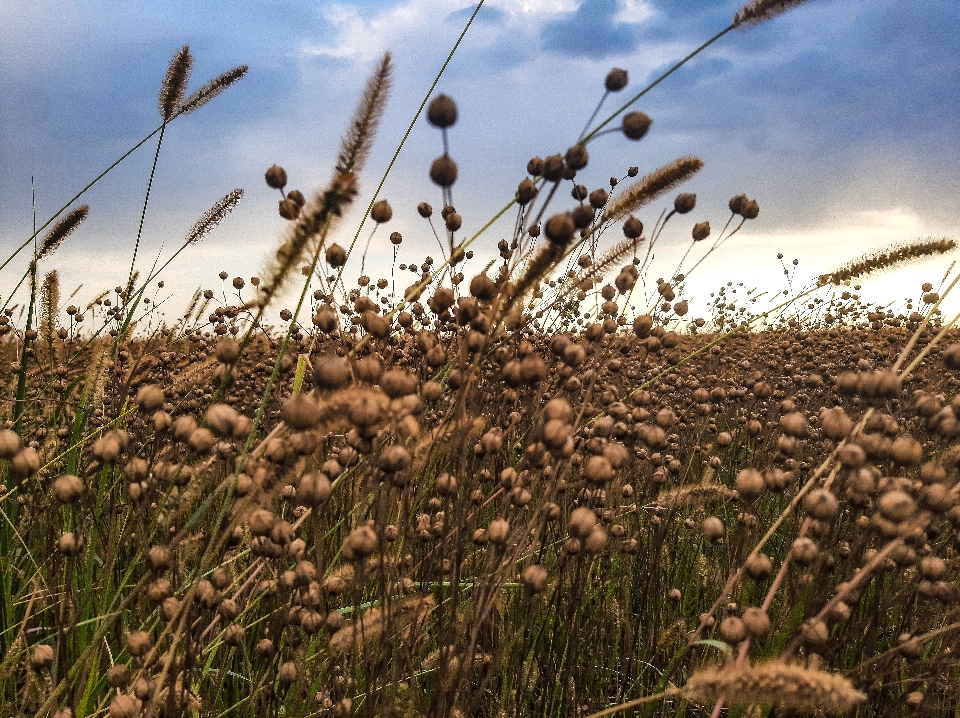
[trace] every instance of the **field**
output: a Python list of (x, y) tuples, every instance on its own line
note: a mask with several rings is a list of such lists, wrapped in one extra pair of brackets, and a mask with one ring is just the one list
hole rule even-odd
[[(178, 322), (160, 322), (150, 298), (167, 264), (75, 306), (62, 300), (54, 252), (87, 215), (77, 196), (20, 248), (34, 245), (13, 306), (7, 289), (0, 324), (3, 402), (0, 435), (0, 713), (4, 716), (485, 716), (945, 716), (960, 711), (960, 557), (960, 335), (939, 309), (959, 278), (954, 271), (931, 279), (901, 313), (866, 303), (859, 293), (867, 275), (953, 250), (952, 239), (923, 240), (882, 249), (773, 300), (731, 283), (715, 290), (702, 317), (689, 314), (690, 273), (761, 211), (755, 200), (735, 194), (719, 234), (704, 221), (690, 226), (691, 266), (658, 267), (653, 250), (666, 223), (682, 223), (697, 197), (675, 190), (703, 164), (689, 156), (644, 174), (633, 167), (601, 189), (577, 184), (591, 138), (610, 128), (625, 142), (642, 140), (651, 119), (626, 103), (561, 154), (531, 159), (504, 214), (516, 213), (515, 233), (483, 271), (459, 271), (486, 236), (465, 237), (451, 199), (458, 166), (445, 148), (458, 106), (445, 94), (424, 101), (426, 120), (442, 134), (445, 151), (429, 168), (446, 206), (416, 208), (439, 242), (441, 258), (391, 266), (389, 277), (364, 276), (364, 240), (342, 247), (330, 235), (351, 202), (391, 86), (391, 57), (385, 55), (363, 89), (328, 186), (307, 198), (276, 164), (264, 173), (289, 229), (258, 278), (222, 275), (220, 288), (198, 290)], [(174, 56), (160, 92), (157, 154), (166, 125), (229, 90), (247, 71), (238, 67), (185, 97), (192, 57), (186, 47)], [(389, 202), (373, 198), (367, 210), (372, 241), (402, 246)], [(182, 252), (214, 230), (242, 197), (239, 189), (216, 203), (183, 240)], [(753, 0), (727, 29), (764, 21), (799, 3)], [(604, 101), (626, 89), (627, 72), (615, 68), (604, 78)], [(664, 210), (645, 230), (638, 214)]]

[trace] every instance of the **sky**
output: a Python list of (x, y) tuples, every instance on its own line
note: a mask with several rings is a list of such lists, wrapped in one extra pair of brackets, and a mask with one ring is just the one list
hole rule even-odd
[[(7, 0), (0, 6), (0, 253), (5, 257), (32, 233), (31, 177), (35, 188), (37, 221), (42, 223), (94, 177), (160, 124), (156, 98), (169, 60), (186, 43), (195, 59), (188, 93), (227, 69), (246, 63), (250, 73), (215, 101), (168, 126), (158, 160), (136, 265), (142, 271), (169, 256), (203, 211), (235, 187), (246, 190), (240, 206), (210, 236), (181, 254), (164, 273), (163, 309), (173, 321), (197, 286), (221, 291), (220, 270), (246, 278), (259, 274), (287, 226), (276, 210), (279, 194), (265, 185), (263, 172), (275, 162), (286, 169), (291, 187), (310, 194), (326, 186), (340, 141), (368, 76), (385, 50), (394, 54), (394, 86), (373, 151), (360, 180), (360, 195), (333, 238), (345, 246), (352, 241), (373, 192), (438, 72), (477, 4), (457, 0), (290, 2), (286, 0), (115, 3), (95, 0)], [(729, 33), (632, 106), (653, 118), (649, 134), (637, 143), (613, 132), (590, 142), (590, 163), (576, 178), (593, 190), (636, 165), (642, 175), (685, 154), (702, 158), (705, 168), (679, 190), (698, 194), (696, 209), (666, 226), (650, 274), (669, 275), (687, 248), (692, 225), (707, 220), (716, 232), (729, 217), (728, 199), (741, 192), (758, 201), (761, 212), (687, 280), (694, 316), (712, 291), (730, 281), (774, 293), (788, 288), (781, 263), (799, 259), (791, 287), (892, 242), (944, 236), (960, 240), (960, 5), (953, 0), (811, 0), (774, 19)], [(467, 237), (511, 199), (529, 158), (563, 152), (574, 143), (603, 93), (603, 78), (613, 66), (628, 70), (630, 86), (607, 99), (600, 116), (610, 113), (660, 73), (729, 23), (740, 3), (723, 0), (486, 0), (434, 91), (455, 98), (460, 117), (447, 136), (460, 173), (452, 195)], [(72, 302), (82, 304), (127, 278), (156, 144), (151, 140), (83, 196), (91, 216), (40, 269), (59, 269), (65, 298), (81, 284)], [(430, 229), (415, 211), (419, 201), (442, 207), (440, 190), (428, 178), (429, 163), (442, 152), (441, 134), (421, 117), (414, 125), (380, 192), (395, 214), (372, 238), (364, 270), (372, 277), (388, 276), (392, 253), (389, 232), (401, 231), (400, 263), (440, 254)], [(924, 280), (938, 285), (952, 258), (948, 256), (865, 281), (863, 295), (874, 302), (918, 297)], [(497, 256), (496, 242), (512, 231), (512, 214), (477, 239), (467, 276)], [(0, 273), (3, 300), (26, 269), (28, 256), (22, 254)], [(672, 199), (670, 194), (639, 213), (648, 229)], [(373, 225), (367, 222), (358, 241), (364, 244)]]

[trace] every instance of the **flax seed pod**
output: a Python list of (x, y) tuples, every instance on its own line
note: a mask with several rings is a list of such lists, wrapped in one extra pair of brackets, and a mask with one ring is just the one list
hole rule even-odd
[(723, 639), (728, 643), (735, 645), (743, 641), (747, 634), (746, 629), (742, 620), (735, 616), (728, 616), (721, 621), (720, 628), (720, 633)]
[(160, 409), (165, 401), (164, 392), (160, 387), (152, 384), (148, 384), (140, 387), (137, 393), (135, 400), (140, 409), (146, 412), (153, 412)]
[(622, 121), (622, 129), (623, 133), (628, 139), (635, 140), (640, 140), (646, 135), (652, 123), (650, 117), (643, 112), (635, 111), (625, 115)]
[(377, 536), (374, 530), (370, 526), (364, 525), (353, 530), (344, 540), (342, 546), (342, 552), (345, 559), (352, 562), (361, 561), (374, 552), (377, 546)]
[(632, 215), (629, 215), (624, 222), (622, 230), (624, 235), (627, 239), (637, 240), (641, 237), (643, 230), (643, 225), (641, 221)]
[(772, 572), (772, 562), (768, 555), (760, 553), (749, 556), (745, 564), (745, 570), (752, 579), (757, 580), (763, 580), (769, 577)]
[(447, 155), (442, 155), (433, 161), (430, 168), (429, 174), (432, 181), (439, 186), (446, 188), (452, 186), (456, 181), (458, 174), (458, 170), (456, 162)]
[(531, 593), (536, 594), (542, 593), (546, 590), (548, 575), (546, 570), (540, 565), (534, 564), (526, 568), (523, 573), (521, 581), (524, 585)]
[(108, 709), (108, 714), (110, 718), (134, 718), (140, 713), (140, 707), (136, 698), (128, 694), (120, 693), (113, 698), (110, 703)]
[(605, 79), (605, 89), (609, 92), (619, 92), (627, 86), (628, 82), (628, 72), (620, 68), (614, 68), (610, 70)]
[(274, 163), (265, 173), (265, 181), (271, 188), (278, 189), (283, 189), (287, 183), (287, 175), (284, 169)]
[(55, 497), (59, 502), (67, 504), (72, 504), (79, 500), (83, 494), (84, 490), (84, 486), (82, 481), (79, 477), (70, 474), (66, 474), (59, 477), (53, 484), (53, 493)]
[(710, 516), (705, 519), (702, 524), (702, 530), (705, 538), (712, 542), (716, 542), (723, 538), (725, 531), (722, 521), (717, 516)]
[(501, 518), (492, 521), (487, 530), (486, 537), (491, 543), (501, 546), (505, 544), (509, 538), (510, 528), (509, 522)]
[(766, 612), (760, 608), (752, 607), (744, 611), (742, 619), (744, 627), (748, 636), (755, 639), (764, 637), (769, 633), (771, 626), (770, 620)]
[(324, 354), (313, 360), (313, 376), (316, 386), (321, 389), (330, 390), (340, 389), (348, 385), (352, 378), (348, 364), (344, 359), (332, 354)]
[(805, 508), (808, 514), (815, 519), (828, 522), (833, 522), (837, 517), (839, 510), (839, 502), (832, 492), (826, 489), (816, 489), (809, 494), (805, 500)]
[(597, 524), (597, 518), (595, 512), (591, 509), (584, 507), (579, 507), (571, 513), (569, 524), (569, 531), (572, 537), (577, 538), (584, 538), (588, 536)]
[(134, 657), (139, 658), (145, 656), (152, 646), (152, 642), (149, 634), (144, 631), (134, 631), (128, 634), (126, 643), (129, 654)]
[(446, 95), (442, 94), (435, 97), (428, 106), (427, 118), (429, 123), (435, 127), (444, 129), (453, 125), (457, 120), (458, 115), (456, 104), (453, 99)]
[(682, 193), (677, 195), (674, 201), (674, 211), (679, 214), (684, 214), (688, 213), (694, 209), (696, 204), (696, 195), (691, 193)]
[(388, 222), (392, 217), (393, 211), (387, 200), (379, 200), (373, 204), (370, 214), (371, 219), (378, 224), (382, 224)]
[(329, 498), (332, 492), (332, 487), (330, 481), (324, 474), (312, 472), (304, 475), (301, 479), (298, 486), (296, 496), (299, 501), (303, 504), (310, 507), (316, 507), (326, 502)]

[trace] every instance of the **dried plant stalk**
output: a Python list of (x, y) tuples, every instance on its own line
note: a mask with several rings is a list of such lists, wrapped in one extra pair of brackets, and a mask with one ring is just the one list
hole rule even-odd
[(677, 186), (691, 177), (703, 167), (703, 161), (696, 157), (688, 156), (679, 158), (671, 163), (659, 168), (631, 185), (626, 191), (615, 199), (604, 214), (604, 220), (617, 219), (643, 206)]

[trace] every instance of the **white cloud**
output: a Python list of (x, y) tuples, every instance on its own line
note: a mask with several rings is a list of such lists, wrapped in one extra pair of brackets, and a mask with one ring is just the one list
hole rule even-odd
[(653, 17), (657, 12), (649, 1), (645, 0), (621, 0), (621, 6), (614, 18), (614, 22), (621, 23), (635, 24), (642, 23)]

